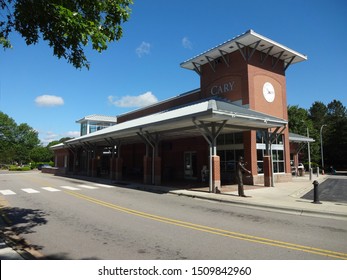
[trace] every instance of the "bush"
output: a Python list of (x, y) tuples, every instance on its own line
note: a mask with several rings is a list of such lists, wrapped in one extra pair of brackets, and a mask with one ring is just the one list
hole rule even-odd
[(31, 165), (31, 169), (39, 168), (37, 167), (40, 166), (47, 164), (53, 167), (54, 167), (54, 162), (50, 161), (51, 162), (32, 162)]
[[(317, 167), (319, 167), (319, 164), (315, 163), (316, 162), (311, 162), (311, 167), (314, 173), (315, 172), (317, 171)], [(305, 169), (307, 172), (309, 169), (309, 163), (307, 162), (304, 163)]]
[(21, 166), (23, 167), (15, 165), (10, 165), (9, 167), (9, 171), (30, 171), (31, 169), (31, 167), (29, 166)]

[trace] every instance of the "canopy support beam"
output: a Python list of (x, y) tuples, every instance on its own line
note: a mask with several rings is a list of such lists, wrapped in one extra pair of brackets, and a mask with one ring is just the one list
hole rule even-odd
[(217, 155), (217, 147), (216, 142), (217, 138), (226, 124), (228, 120), (223, 120), (222, 123), (213, 122), (209, 122), (209, 123), (201, 121), (197, 121), (195, 117), (193, 117), (192, 121), (196, 127), (208, 143), (210, 148), (209, 167), (210, 172), (209, 173), (209, 192), (212, 193), (216, 192), (216, 187), (213, 181), (213, 172), (214, 172), (213, 168), (212, 157)]

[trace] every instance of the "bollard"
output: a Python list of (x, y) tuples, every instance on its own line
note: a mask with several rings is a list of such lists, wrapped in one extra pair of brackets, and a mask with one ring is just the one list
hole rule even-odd
[(318, 186), (319, 184), (317, 180), (314, 180), (312, 184), (314, 185), (314, 201), (311, 203), (318, 204), (323, 204), (319, 201)]

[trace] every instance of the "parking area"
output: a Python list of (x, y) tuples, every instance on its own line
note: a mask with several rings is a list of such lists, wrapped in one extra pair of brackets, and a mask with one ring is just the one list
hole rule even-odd
[[(347, 203), (347, 176), (341, 175), (337, 175), (329, 178), (320, 184), (318, 188), (319, 200), (322, 201), (338, 202), (343, 203)], [(305, 194), (302, 198), (305, 199), (311, 199), (313, 196), (313, 190)]]

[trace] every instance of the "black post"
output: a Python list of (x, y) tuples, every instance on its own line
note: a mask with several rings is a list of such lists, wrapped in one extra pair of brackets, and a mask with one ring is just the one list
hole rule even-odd
[(315, 180), (313, 181), (314, 189), (314, 201), (311, 203), (319, 204), (323, 204), (319, 201), (318, 186), (319, 184), (317, 180)]

